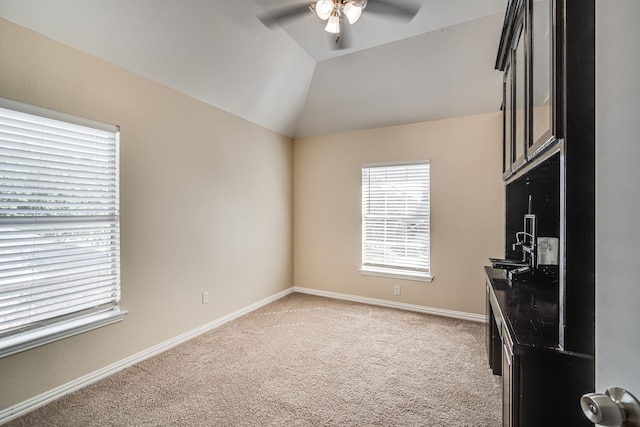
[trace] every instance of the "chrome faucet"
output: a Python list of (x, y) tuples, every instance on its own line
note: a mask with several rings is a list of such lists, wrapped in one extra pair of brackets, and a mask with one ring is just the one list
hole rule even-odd
[(514, 275), (530, 272), (534, 270), (536, 266), (536, 214), (524, 214), (524, 231), (516, 232), (516, 242), (512, 246), (513, 251), (521, 250), (523, 254), (522, 261), (527, 263), (527, 265), (510, 271), (508, 272), (508, 276), (511, 280)]

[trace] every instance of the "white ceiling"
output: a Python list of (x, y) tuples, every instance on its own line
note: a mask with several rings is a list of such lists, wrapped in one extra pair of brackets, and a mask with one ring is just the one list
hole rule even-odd
[(360, 20), (349, 28), (350, 49), (331, 50), (330, 35), (323, 30), (323, 22), (311, 13), (276, 29), (267, 29), (256, 17), (279, 6), (307, 3), (303, 0), (0, 0), (0, 16), (184, 93), (267, 128), (291, 137), (303, 137), (497, 111), (501, 102), (501, 74), (493, 69), (507, 0), (394, 0), (400, 4), (417, 3), (421, 9), (410, 23), (364, 12)]

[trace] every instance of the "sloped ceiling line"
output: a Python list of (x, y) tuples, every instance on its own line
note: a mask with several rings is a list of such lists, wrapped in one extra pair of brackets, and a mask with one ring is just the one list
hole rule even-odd
[(259, 14), (288, 0), (224, 1), (193, 0), (187, 3), (176, 0), (0, 0), (0, 17), (117, 65), (286, 136), (303, 137), (493, 111), (500, 105), (501, 77), (493, 68), (506, 0), (401, 0), (423, 2), (420, 11), (409, 24), (396, 22), (365, 13), (352, 29), (353, 47), (343, 50), (331, 50), (321, 22), (313, 14), (275, 31), (264, 27), (257, 18)]

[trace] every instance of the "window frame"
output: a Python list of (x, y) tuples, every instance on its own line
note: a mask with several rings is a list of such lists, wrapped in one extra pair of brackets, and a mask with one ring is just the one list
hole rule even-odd
[[(361, 253), (360, 274), (365, 275), (387, 277), (426, 282), (431, 282), (433, 279), (431, 265), (431, 252), (430, 248), (431, 226), (430, 194), (431, 192), (431, 165), (429, 160), (388, 163), (363, 164), (361, 168)], [(424, 208), (426, 212), (425, 216), (426, 226), (424, 239), (426, 239), (427, 261), (426, 268), (420, 270), (413, 268), (409, 268), (398, 265), (389, 265), (385, 262), (380, 264), (386, 265), (375, 265), (365, 260), (366, 244), (366, 219), (365, 206), (367, 203), (365, 192), (365, 169), (382, 168), (389, 169), (410, 166), (426, 166), (426, 198)]]
[[(41, 119), (63, 122), (72, 126), (79, 126), (113, 134), (113, 164), (110, 168), (114, 183), (115, 201), (115, 214), (111, 214), (108, 221), (101, 220), (100, 225), (107, 224), (114, 236), (107, 240), (109, 250), (100, 249), (88, 240), (81, 240), (77, 247), (95, 248), (92, 253), (103, 253), (99, 259), (110, 258), (110, 278), (113, 295), (108, 304), (97, 304), (92, 308), (75, 309), (72, 313), (50, 316), (44, 319), (18, 326), (9, 326), (0, 335), (0, 358), (11, 355), (84, 332), (121, 321), (127, 313), (121, 306), (120, 255), (120, 234), (119, 159), (119, 148), (120, 128), (116, 126), (55, 111), (3, 98), (0, 98), (0, 108), (20, 113), (37, 116)], [(9, 227), (13, 224), (26, 230), (25, 224), (32, 222), (35, 228), (39, 222), (35, 218), (45, 218), (47, 224), (58, 224), (67, 223), (72, 216), (65, 213), (56, 216), (32, 214), (34, 216), (14, 215), (4, 215), (2, 227)], [(90, 228), (99, 223), (98, 218), (90, 215), (86, 217), (77, 217)], [(15, 292), (4, 296), (10, 299), (15, 298)], [(55, 240), (62, 241), (69, 247), (68, 241), (59, 237)], [(54, 249), (54, 255), (60, 255), (59, 249)], [(35, 236), (39, 235), (34, 227), (32, 232)], [(62, 231), (52, 231), (49, 233), (65, 233)], [(54, 234), (58, 236), (67, 236), (67, 234)], [(33, 277), (35, 273), (31, 272), (28, 277)], [(12, 180), (10, 172), (7, 179)], [(55, 175), (60, 180), (62, 175)], [(96, 301), (98, 297), (90, 296)], [(13, 186), (8, 188), (23, 188)]]

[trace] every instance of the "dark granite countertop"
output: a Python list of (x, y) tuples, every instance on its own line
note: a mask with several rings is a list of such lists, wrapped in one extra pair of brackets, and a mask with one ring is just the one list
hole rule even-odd
[[(494, 297), (491, 303), (495, 316), (500, 315), (509, 329), (510, 334), (514, 342), (514, 352), (519, 355), (533, 350), (562, 351), (559, 347), (559, 326), (558, 283), (512, 281), (507, 278), (506, 270), (489, 267), (484, 267), (491, 286), (491, 291)], [(498, 307), (494, 307), (496, 303)]]

